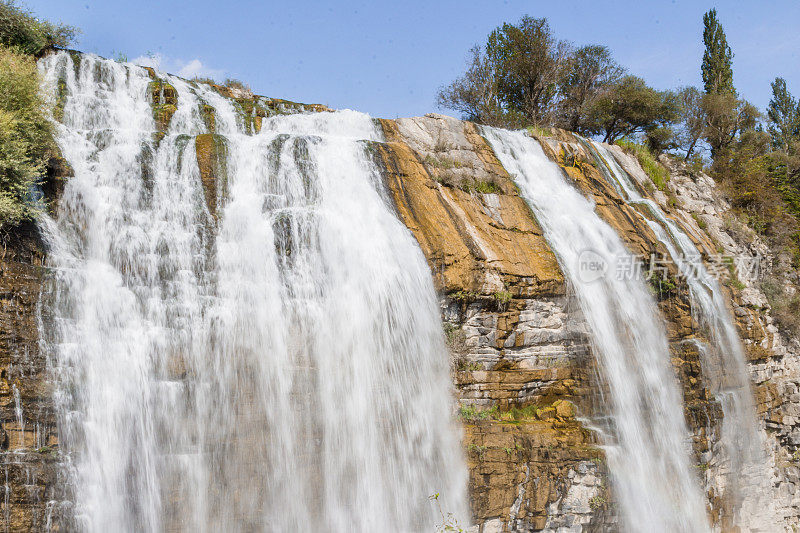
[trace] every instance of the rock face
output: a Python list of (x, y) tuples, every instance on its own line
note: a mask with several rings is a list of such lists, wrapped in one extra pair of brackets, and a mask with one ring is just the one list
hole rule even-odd
[[(594, 361), (584, 331), (585, 326), (531, 212), (516, 208), (517, 191), (473, 125), (434, 114), (419, 118), (381, 121), (388, 142), (377, 150), (400, 217), (416, 236), (428, 259), (442, 295), (443, 318), (453, 357), (453, 375), (465, 429), (464, 444), (469, 460), (473, 511), (478, 531), (582, 530), (615, 529), (614, 507), (601, 451), (595, 447), (596, 437), (574, 419), (574, 414), (589, 418), (598, 413), (596, 395), (604, 386), (595, 380)], [(749, 357), (749, 370), (770, 456), (771, 482), (764, 497), (776, 501), (774, 513), (783, 523), (742, 523), (755, 529), (786, 530), (797, 524), (798, 422), (797, 340), (787, 341), (773, 324), (764, 296), (749, 282), (740, 289), (734, 277), (723, 273), (727, 294)], [(675, 370), (683, 389), (686, 419), (692, 432), (695, 465), (708, 490), (710, 519), (723, 531), (733, 530), (734, 507), (713, 453), (721, 432), (722, 407), (706, 383), (696, 340), (704, 338), (704, 330), (693, 315), (688, 287), (671, 264), (665, 281), (653, 286), (667, 329)], [(674, 165), (666, 191), (657, 191), (636, 160), (617, 147), (610, 147), (629, 172), (672, 219), (679, 223), (707, 260), (717, 254), (771, 257), (768, 249), (745, 231), (732, 231), (725, 204), (706, 175), (690, 176)], [(539, 140), (549, 157), (558, 163), (577, 188), (594, 201), (598, 213), (641, 259), (668, 254), (639, 212), (625, 202), (597, 168), (597, 161), (584, 141), (564, 132), (554, 131)]]
[(6, 242), (0, 260), (0, 409), (2, 419), (0, 434), (0, 460), (2, 467), (4, 496), (0, 503), (4, 530), (13, 531), (30, 531), (47, 530), (47, 523), (56, 523), (62, 511), (65, 487), (58, 485), (58, 465), (56, 424), (52, 393), (47, 378), (46, 355), (39, 350), (38, 319), (37, 309), (42, 285), (47, 275), (43, 268), (43, 249), (34, 226), (23, 226)]
[[(581, 422), (602, 415), (603, 384), (599, 382), (583, 316), (535, 218), (475, 125), (439, 115), (379, 121), (386, 140), (368, 146), (400, 219), (414, 235), (428, 261), (439, 293), (444, 327), (451, 355), (458, 416), (463, 423), (463, 448), (468, 461), (474, 531), (604, 531), (617, 529), (613, 491), (598, 436)], [(59, 484), (58, 438), (45, 354), (38, 349), (38, 301), (48, 274), (42, 267), (45, 252), (34, 228), (22, 228), (7, 241), (0, 262), (0, 389), (2, 412), (1, 453), (4, 477), (3, 524), (8, 531), (57, 530), (70, 512), (66, 488)], [(800, 523), (800, 343), (779, 330), (757, 282), (744, 279), (726, 288), (749, 359), (748, 364), (771, 469), (771, 497), (783, 522), (771, 530), (789, 530)], [(675, 370), (683, 389), (686, 419), (692, 432), (695, 460), (708, 492), (710, 516), (719, 529), (733, 531), (731, 503), (712, 463), (723, 411), (706, 384), (697, 347), (690, 341), (703, 333), (692, 315), (689, 291), (672, 266), (668, 283), (653, 287), (667, 327)], [(649, 193), (672, 219), (678, 221), (706, 257), (721, 253), (762, 258), (767, 268), (774, 255), (754, 234), (734, 225), (726, 214), (730, 210), (710, 179), (666, 160), (671, 175), (666, 190)], [(599, 215), (617, 230), (633, 252), (643, 259), (667, 253), (637, 210), (626, 203), (603, 176), (585, 142), (566, 133), (555, 131), (539, 139), (549, 157), (558, 163), (577, 188), (594, 201)], [(214, 132), (214, 113), (201, 109), (210, 133), (195, 137), (198, 169), (209, 211), (214, 217), (226, 194), (225, 140)], [(305, 106), (214, 86), (220, 94), (235, 101), (247, 132), (258, 133), (265, 118), (277, 113), (327, 110), (322, 106)], [(151, 72), (150, 91), (154, 116), (162, 137), (177, 106), (175, 90)], [(70, 171), (55, 158), (56, 175), (45, 184), (44, 191), (54, 201)], [(648, 179), (635, 159), (613, 147), (626, 169), (644, 184)]]
[(453, 371), (464, 430), (464, 446), (469, 460), (473, 514), (482, 531), (531, 530), (601, 526), (606, 520), (607, 487), (602, 453), (596, 446), (595, 436), (576, 420), (576, 414), (591, 415), (593, 407), (593, 361), (587, 341), (584, 320), (571, 302), (558, 264), (529, 208), (474, 125), (432, 114), (421, 118), (381, 121), (388, 142), (377, 149), (399, 216), (414, 233), (430, 264), (442, 296), (443, 318), (453, 357)]

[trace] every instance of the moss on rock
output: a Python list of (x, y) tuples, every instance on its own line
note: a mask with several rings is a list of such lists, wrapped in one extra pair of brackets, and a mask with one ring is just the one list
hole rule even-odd
[(153, 115), (156, 125), (157, 132), (166, 132), (172, 117), (177, 109), (178, 93), (172, 85), (162, 80), (157, 79), (149, 83), (148, 88), (148, 93), (153, 111)]
[(214, 134), (201, 134), (196, 137), (195, 141), (197, 161), (207, 207), (212, 216), (216, 217), (217, 211), (226, 194), (227, 188), (227, 145), (224, 137)]

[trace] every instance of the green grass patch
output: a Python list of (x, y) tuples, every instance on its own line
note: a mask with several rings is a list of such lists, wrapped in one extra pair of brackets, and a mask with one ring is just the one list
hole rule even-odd
[(646, 146), (638, 144), (624, 138), (616, 141), (616, 144), (621, 147), (627, 152), (635, 156), (643, 169), (658, 190), (666, 192), (669, 178), (669, 174), (666, 168), (658, 162), (655, 157)]
[(498, 413), (497, 405), (487, 409), (481, 409), (473, 405), (463, 405), (459, 407), (459, 417), (465, 421), (477, 421), (493, 419), (497, 419)]
[(699, 228), (703, 230), (707, 229), (707, 223), (695, 213), (691, 214), (697, 224)]
[(476, 181), (474, 184), (474, 190), (479, 193), (486, 194), (498, 194), (502, 192), (499, 186), (493, 182), (483, 181)]

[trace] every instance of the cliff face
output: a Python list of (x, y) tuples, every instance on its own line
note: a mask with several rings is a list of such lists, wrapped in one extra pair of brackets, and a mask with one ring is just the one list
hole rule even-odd
[(5, 529), (15, 531), (44, 530), (49, 519), (57, 517), (60, 511), (59, 504), (64, 498), (65, 487), (58, 485), (58, 468), (56, 422), (53, 404), (54, 400), (46, 369), (46, 355), (39, 350), (38, 319), (37, 311), (42, 286), (47, 275), (42, 266), (44, 250), (34, 227), (21, 227), (5, 244), (0, 261), (0, 371), (0, 412), (2, 416), (2, 428), (0, 432), (0, 461), (2, 465), (4, 496), (1, 503)]
[[(598, 415), (597, 395), (601, 390), (583, 321), (533, 215), (521, 201), (515, 187), (473, 125), (435, 114), (420, 118), (381, 122), (388, 142), (377, 149), (400, 216), (416, 237), (427, 257), (442, 295), (442, 313), (453, 356), (454, 380), (465, 430), (464, 446), (469, 458), (473, 512), (481, 531), (556, 529), (581, 526), (587, 530), (613, 528), (616, 519), (602, 452), (596, 446), (596, 436), (578, 421)], [(795, 495), (797, 479), (797, 340), (787, 340), (777, 329), (755, 279), (740, 281), (731, 271), (722, 273), (723, 288), (747, 354), (750, 376), (771, 471), (767, 498), (775, 500), (775, 514), (786, 522), (771, 527), (788, 528), (799, 520)], [(706, 378), (697, 340), (707, 340), (708, 332), (693, 314), (690, 291), (674, 265), (668, 265), (668, 284), (653, 288), (666, 323), (674, 367), (683, 389), (686, 419), (693, 436), (694, 462), (709, 499), (711, 520), (724, 530), (731, 529), (735, 508), (726, 468), (716, 457), (722, 430), (723, 409)], [(613, 154), (667, 214), (685, 231), (708, 263), (720, 256), (762, 260), (763, 275), (769, 268), (771, 253), (752, 233), (731, 225), (727, 206), (708, 176), (690, 173), (664, 158), (671, 175), (664, 192), (656, 189), (635, 158), (612, 146)], [(585, 141), (555, 130), (537, 139), (579, 190), (595, 202), (597, 212), (642, 260), (668, 253), (636, 208), (628, 204), (603, 175)]]
[[(475, 125), (438, 115), (379, 122), (386, 140), (368, 146), (400, 218), (414, 235), (427, 259), (439, 294), (445, 333), (452, 356), (452, 375), (469, 471), (472, 513), (479, 532), (548, 530), (590, 531), (615, 529), (617, 517), (605, 459), (597, 436), (584, 421), (603, 415), (603, 391), (583, 316), (531, 210)], [(0, 394), (3, 422), (0, 443), (5, 480), (4, 523), (6, 531), (55, 530), (69, 522), (69, 494), (61, 482), (56, 425), (46, 357), (39, 349), (38, 301), (48, 274), (41, 266), (46, 250), (30, 227), (9, 241), (0, 260)], [(800, 499), (796, 496), (800, 475), (800, 344), (777, 329), (757, 282), (730, 280), (725, 290), (748, 356), (748, 366), (770, 467), (770, 491), (785, 530), (800, 523)], [(682, 385), (686, 418), (691, 430), (698, 477), (704, 482), (714, 523), (729, 530), (733, 511), (723, 466), (713, 462), (723, 411), (706, 381), (697, 345), (690, 341), (705, 334), (692, 314), (690, 293), (673, 266), (668, 270), (670, 284), (655, 291), (668, 333), (675, 371)], [(768, 270), (773, 254), (756, 236), (732, 223), (712, 180), (665, 160), (671, 171), (665, 190), (648, 193), (673, 220), (677, 221), (707, 258), (716, 255), (759, 257)], [(642, 216), (605, 179), (586, 143), (568, 134), (555, 131), (539, 139), (550, 159), (558, 163), (577, 188), (595, 201), (597, 213), (619, 233), (631, 251), (643, 259), (667, 252)], [(226, 193), (225, 140), (210, 132), (195, 138), (197, 161), (209, 212), (214, 216)], [(251, 132), (257, 132), (269, 114), (325, 109), (241, 94), (219, 87), (215, 90), (236, 101)], [(175, 109), (174, 92), (151, 72), (153, 114), (164, 132)], [(649, 179), (635, 159), (612, 146), (623, 166), (647, 191)], [(56, 161), (44, 191), (54, 200), (70, 171)], [(210, 110), (205, 118), (212, 132), (215, 118)]]

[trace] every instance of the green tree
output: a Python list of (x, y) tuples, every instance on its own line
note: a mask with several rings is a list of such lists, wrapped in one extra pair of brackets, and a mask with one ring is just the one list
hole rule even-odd
[(0, 0), (0, 228), (4, 229), (31, 217), (34, 213), (26, 201), (26, 197), (37, 180), (44, 175), (46, 163), (55, 148), (51, 123), (48, 119), (46, 107), (39, 91), (40, 82), (34, 56), (53, 46), (67, 47), (78, 33), (75, 28), (38, 19), (12, 0)]
[(552, 105), (556, 96), (558, 76), (567, 51), (567, 44), (556, 40), (546, 19), (523, 16), (517, 25), (507, 23), (493, 31), (489, 36), (486, 48), (487, 55), (496, 65), (497, 87), (500, 100), (509, 111), (521, 114), (531, 123), (546, 123), (550, 120), (553, 109)]
[(717, 18), (716, 9), (712, 9), (703, 16), (704, 31), (703, 36), (705, 47), (702, 64), (702, 77), (706, 94), (736, 93), (733, 84), (732, 61), (733, 54), (728, 44), (724, 30)]
[(772, 97), (768, 104), (767, 113), (769, 120), (768, 130), (771, 136), (774, 148), (785, 150), (789, 148), (793, 141), (800, 140), (800, 103), (790, 93), (783, 78), (778, 77), (771, 83)]
[[(588, 114), (588, 129), (591, 133), (604, 135), (603, 141), (612, 143), (619, 138), (644, 133), (669, 125), (677, 120), (679, 108), (674, 94), (668, 91), (658, 91), (650, 87), (639, 77), (627, 75), (597, 98)], [(656, 135), (663, 140), (660, 133)]]
[(559, 92), (561, 99), (558, 105), (558, 118), (557, 125), (562, 128), (580, 133), (587, 132), (587, 116), (594, 102), (600, 95), (604, 89), (619, 81), (624, 74), (624, 69), (615, 62), (608, 47), (597, 45), (588, 45), (579, 48), (569, 54), (565, 61), (558, 83)]
[(44, 105), (39, 92), (39, 82), (35, 63), (32, 57), (16, 53), (0, 45), (0, 226), (13, 225), (33, 214), (23, 201), (34, 182), (43, 174), (46, 162), (53, 146), (51, 125), (44, 112)]
[(706, 119), (706, 114), (703, 104), (703, 94), (695, 87), (690, 86), (679, 89), (677, 93), (680, 107), (680, 122), (675, 135), (675, 143), (677, 148), (684, 152), (684, 160), (689, 160), (695, 151), (705, 131)]
[(716, 158), (719, 153), (734, 147), (738, 136), (747, 131), (755, 129), (760, 115), (756, 107), (745, 100), (739, 99), (732, 93), (706, 94), (703, 99), (703, 107), (706, 116), (705, 131), (705, 137), (710, 146), (712, 157)]
[(437, 97), (437, 103), (438, 107), (453, 109), (461, 113), (464, 119), (495, 126), (501, 126), (508, 125), (508, 119), (501, 105), (497, 89), (496, 67), (489, 57), (484, 54), (479, 46), (475, 46), (470, 50), (471, 58), (465, 73), (447, 86), (440, 88)]
[(39, 53), (48, 47), (67, 47), (73, 42), (78, 33), (76, 28), (61, 24), (55, 24), (44, 20), (40, 20), (28, 11), (21, 7), (13, 0), (0, 0), (0, 44), (15, 49), (21, 53), (34, 55)]
[(568, 43), (556, 40), (546, 19), (525, 16), (516, 24), (504, 24), (490, 33), (484, 46), (472, 48), (466, 73), (447, 86), (440, 88), (437, 98), (438, 106), (458, 110), (464, 118), (494, 125), (517, 127), (533, 124), (551, 124), (555, 115), (558, 93), (558, 80), (566, 57), (570, 50)]

